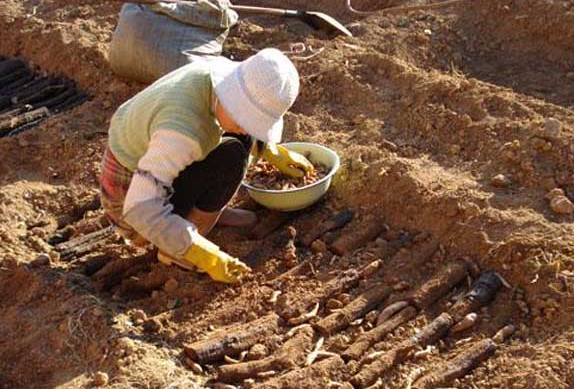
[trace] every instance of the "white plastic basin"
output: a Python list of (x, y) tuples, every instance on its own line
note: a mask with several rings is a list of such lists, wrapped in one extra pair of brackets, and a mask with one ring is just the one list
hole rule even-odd
[(337, 154), (329, 148), (314, 143), (298, 142), (291, 142), (282, 144), (286, 148), (302, 154), (310, 153), (309, 160), (313, 163), (320, 163), (327, 167), (329, 171), (327, 175), (315, 183), (299, 188), (284, 190), (271, 190), (256, 188), (245, 182), (243, 183), (252, 199), (266, 208), (281, 211), (294, 211), (303, 209), (317, 202), (328, 190), (331, 184), (332, 178), (339, 168), (340, 164), (340, 160)]

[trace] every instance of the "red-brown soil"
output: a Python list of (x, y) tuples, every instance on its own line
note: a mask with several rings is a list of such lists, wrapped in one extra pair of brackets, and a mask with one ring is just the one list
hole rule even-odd
[[(481, 270), (497, 270), (511, 287), (502, 287), (494, 301), (479, 311), (479, 323), (470, 330), (446, 336), (427, 357), (411, 358), (386, 372), (378, 387), (405, 388), (419, 368), (428, 373), (510, 322), (518, 328), (514, 336), (469, 374), (450, 385), (459, 388), (508, 388), (565, 389), (574, 387), (574, 214), (555, 213), (545, 195), (559, 187), (567, 198), (574, 201), (574, 3), (561, 0), (489, 0), (468, 2), (442, 10), (388, 16), (378, 13), (363, 17), (347, 11), (343, 2), (294, 0), (258, 2), (268, 5), (311, 8), (331, 13), (345, 23), (355, 36), (330, 38), (295, 20), (281, 21), (260, 17), (241, 20), (225, 44), (225, 54), (240, 60), (269, 45), (288, 51), (290, 43), (301, 42), (323, 52), (309, 59), (293, 59), (301, 76), (301, 94), (286, 119), (285, 140), (319, 142), (337, 151), (344, 163), (325, 202), (295, 214), (285, 225), (259, 241), (239, 230), (217, 228), (210, 237), (228, 252), (255, 264), (254, 274), (237, 287), (215, 284), (204, 275), (159, 265), (147, 251), (126, 246), (114, 235), (86, 254), (62, 256), (46, 240), (66, 227), (69, 238), (77, 238), (107, 226), (99, 207), (82, 208), (97, 196), (97, 176), (110, 118), (117, 106), (145, 86), (115, 77), (108, 66), (107, 52), (120, 5), (72, 0), (5, 0), (0, 11), (0, 56), (23, 58), (42, 72), (66, 75), (92, 96), (92, 100), (15, 137), (0, 139), (0, 388), (91, 388), (106, 372), (108, 388), (189, 388), (211, 385), (220, 362), (203, 364), (201, 374), (184, 351), (185, 345), (208, 338), (211, 334), (276, 312), (286, 319), (313, 310), (315, 298), (321, 304), (312, 324), (380, 282), (393, 288), (388, 304), (416, 291), (441, 268), (459, 257), (474, 261)], [(309, 369), (293, 366), (256, 379), (256, 388), (326, 388), (346, 384), (359, 369), (358, 362), (333, 358), (313, 363)], [(447, 309), (469, 288), (464, 281), (368, 351), (390, 350)], [(310, 247), (297, 247), (295, 261), (304, 264), (294, 277), (280, 277), (295, 264), (284, 260), (294, 228), (300, 238), (319, 228), (320, 222), (342, 209), (352, 209), (356, 216), (342, 231), (328, 233)], [(363, 332), (370, 329), (376, 314), (366, 313), (367, 318), (326, 337), (322, 349), (340, 354)], [(328, 280), (381, 259), (382, 267), (337, 296), (325, 296)], [(365, 225), (387, 224), (357, 249), (333, 258), (328, 243), (339, 235), (359, 234)], [(275, 354), (286, 341), (287, 323), (251, 350), (250, 359)], [(355, 0), (352, 6), (365, 12), (400, 3)], [(371, 309), (379, 313), (387, 301)], [(236, 201), (246, 203), (245, 192)]]

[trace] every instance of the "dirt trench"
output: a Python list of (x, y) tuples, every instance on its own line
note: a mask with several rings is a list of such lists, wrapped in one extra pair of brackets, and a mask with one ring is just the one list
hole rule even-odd
[[(0, 388), (78, 388), (99, 386), (115, 388), (216, 387), (301, 388), (334, 387), (355, 388), (454, 387), (467, 388), (574, 388), (572, 363), (574, 254), (573, 213), (557, 213), (547, 195), (558, 190), (569, 201), (574, 200), (572, 79), (571, 3), (559, 1), (483, 1), (444, 10), (392, 16), (352, 14), (342, 3), (313, 2), (312, 7), (340, 17), (356, 37), (328, 37), (295, 20), (278, 23), (262, 17), (245, 19), (232, 31), (224, 52), (240, 60), (269, 45), (288, 51), (290, 43), (299, 42), (323, 52), (309, 59), (293, 58), (301, 77), (301, 95), (286, 118), (285, 139), (312, 141), (334, 148), (344, 161), (328, 197), (315, 207), (282, 219), (277, 229), (255, 236), (231, 229), (217, 229), (212, 237), (221, 247), (252, 265), (255, 273), (238, 288), (214, 284), (205, 276), (158, 264), (153, 251), (128, 247), (110, 231), (97, 200), (97, 178), (109, 120), (116, 107), (144, 86), (114, 77), (107, 63), (107, 50), (119, 5), (56, 1), (9, 1), (0, 13), (0, 27), (11, 34), (0, 42), (0, 56), (23, 58), (39, 75), (67, 77), (92, 98), (80, 106), (48, 117), (35, 127), (0, 139)], [(495, 271), (500, 283), (486, 300), (477, 299), (477, 282)], [(353, 219), (340, 229), (326, 231), (320, 226), (342, 212), (352, 213)], [(352, 1), (353, 7), (365, 11), (399, 4)], [(278, 216), (253, 206), (241, 191), (235, 203), (255, 208), (262, 219)], [(496, 332), (510, 324), (515, 332), (501, 342)], [(460, 331), (451, 330), (462, 320), (473, 325)], [(290, 7), (307, 7), (308, 1), (292, 1)], [(297, 257), (284, 254), (296, 246)]]

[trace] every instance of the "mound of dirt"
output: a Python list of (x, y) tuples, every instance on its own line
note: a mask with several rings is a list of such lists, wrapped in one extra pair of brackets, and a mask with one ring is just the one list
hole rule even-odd
[[(570, 1), (546, 0), (464, 2), (446, 9), (390, 15), (379, 12), (367, 15), (352, 12), (344, 2), (293, 0), (248, 3), (325, 11), (343, 21), (355, 37), (329, 37), (299, 21), (258, 16), (242, 19), (224, 46), (224, 55), (240, 60), (269, 45), (290, 52), (292, 43), (301, 43), (315, 55), (290, 54), (301, 76), (301, 93), (285, 120), (285, 140), (322, 143), (338, 152), (343, 164), (325, 201), (308, 209), (284, 216), (255, 207), (241, 191), (234, 203), (256, 210), (261, 221), (253, 231), (219, 228), (210, 237), (224, 249), (253, 266), (255, 271), (240, 287), (213, 283), (205, 276), (156, 263), (153, 250), (130, 247), (109, 231), (97, 198), (97, 181), (110, 118), (117, 106), (145, 86), (114, 77), (107, 63), (107, 52), (120, 5), (103, 2), (7, 0), (0, 11), (0, 57), (22, 57), (40, 74), (65, 75), (91, 96), (89, 103), (47, 119), (34, 129), (0, 140), (0, 388), (82, 388), (97, 385), (114, 388), (190, 388), (225, 382), (247, 388), (363, 387), (368, 371), (376, 371), (374, 388), (417, 387), (417, 377), (454, 365), (459, 372), (441, 383), (462, 388), (573, 388), (574, 250), (574, 127), (573, 8)], [(412, 336), (445, 313), (455, 320), (476, 312), (479, 320), (473, 327), (456, 334), (443, 321), (442, 330), (412, 346)], [(510, 339), (464, 368), (459, 357), (509, 323), (517, 329)], [(471, 284), (487, 271), (496, 271), (505, 282), (491, 303), (468, 300)], [(376, 11), (399, 3), (355, 0), (351, 7), (361, 11)], [(381, 311), (399, 301), (406, 301), (381, 330), (376, 321)], [(362, 342), (372, 361), (358, 361), (348, 349)], [(214, 355), (202, 360), (192, 351), (213, 344)], [(225, 377), (228, 369), (239, 369), (242, 379)]]

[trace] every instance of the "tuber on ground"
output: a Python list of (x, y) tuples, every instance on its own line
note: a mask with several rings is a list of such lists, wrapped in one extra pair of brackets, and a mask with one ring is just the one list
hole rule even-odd
[(417, 380), (413, 386), (414, 389), (428, 389), (449, 386), (455, 379), (462, 378), (482, 362), (490, 357), (496, 350), (496, 343), (491, 339), (483, 339), (445, 364), (435, 369), (430, 373)]
[[(458, 318), (463, 318), (473, 310), (477, 309), (491, 301), (502, 284), (499, 279), (493, 277), (492, 273), (487, 272), (480, 275), (469, 292), (447, 312), (443, 313), (434, 319), (431, 323), (424, 327), (412, 337), (404, 341), (379, 357), (375, 360), (361, 369), (352, 379), (353, 385), (357, 388), (365, 388), (372, 384), (386, 371), (396, 365), (402, 363), (408, 358), (411, 352), (418, 348), (425, 348), (430, 345), (434, 344), (447, 335), (456, 322)], [(357, 357), (357, 353), (349, 355), (347, 351), (345, 355)], [(443, 271), (441, 274), (448, 274)]]
[(426, 346), (434, 343), (443, 337), (454, 323), (452, 317), (446, 313), (443, 313), (421, 330), (413, 337), (404, 341), (379, 357), (371, 363), (362, 367), (362, 369), (350, 380), (356, 388), (365, 388), (375, 383), (379, 377), (383, 375), (386, 371), (396, 365), (404, 362), (408, 357), (410, 353), (419, 347), (425, 348)]
[(411, 293), (406, 299), (408, 301), (414, 306), (420, 310), (427, 308), (444, 296), (453, 288), (461, 282), (466, 279), (469, 274), (469, 270), (466, 262), (461, 260), (451, 262), (444, 267), (436, 274), (419, 288)]
[(366, 332), (358, 337), (356, 341), (343, 353), (343, 357), (346, 361), (361, 358), (372, 345), (384, 339), (385, 336), (393, 331), (401, 325), (415, 318), (418, 311), (414, 307), (408, 306), (397, 313), (393, 316), (370, 331)]
[(385, 230), (386, 226), (379, 218), (372, 218), (354, 226), (350, 225), (347, 227), (353, 227), (353, 230), (348, 229), (344, 230), (342, 235), (333, 242), (330, 247), (333, 252), (338, 255), (343, 255), (347, 253), (352, 252), (375, 238)]
[(331, 357), (307, 367), (293, 370), (287, 373), (264, 382), (255, 385), (252, 389), (288, 389), (292, 388), (303, 389), (311, 389), (324, 388), (326, 383), (330, 381), (336, 381), (344, 376), (346, 369), (344, 361), (339, 357)]
[(282, 212), (276, 211), (270, 211), (267, 215), (260, 219), (257, 225), (249, 232), (249, 238), (259, 240), (265, 238), (294, 217), (295, 213)]
[(301, 243), (305, 246), (310, 246), (312, 242), (319, 238), (327, 232), (342, 228), (350, 222), (354, 216), (354, 212), (350, 210), (344, 210), (337, 213), (331, 217), (309, 232), (301, 238)]
[(246, 323), (236, 328), (227, 329), (219, 332), (205, 339), (184, 346), (187, 355), (193, 360), (199, 363), (207, 363), (221, 360), (225, 355), (234, 356), (265, 339), (269, 336), (278, 332), (280, 328), (284, 323), (280, 317), (273, 313), (251, 322)]
[(114, 233), (114, 228), (111, 226), (77, 238), (64, 243), (59, 244), (55, 247), (60, 253), (63, 259), (76, 256), (80, 256), (84, 254), (92, 251), (97, 247), (102, 244), (103, 241)]
[(305, 327), (298, 331), (291, 339), (287, 340), (283, 346), (272, 355), (263, 359), (241, 363), (226, 365), (221, 366), (217, 368), (217, 380), (224, 382), (234, 382), (245, 379), (255, 377), (260, 373), (273, 370), (277, 371), (293, 369), (304, 364), (306, 356), (306, 349), (311, 348), (314, 331), (311, 327)]
[(344, 307), (336, 312), (324, 318), (314, 325), (323, 335), (328, 336), (347, 327), (354, 320), (363, 316), (384, 301), (392, 292), (392, 288), (386, 285), (376, 285), (363, 293)]

